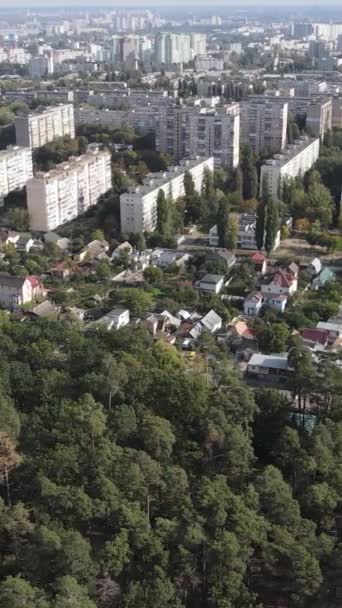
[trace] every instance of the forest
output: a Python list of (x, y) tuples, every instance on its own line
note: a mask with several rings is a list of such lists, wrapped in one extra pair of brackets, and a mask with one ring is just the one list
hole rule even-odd
[[(0, 608), (334, 608), (340, 606), (342, 462), (341, 374), (333, 367), (317, 380), (325, 394), (310, 426), (292, 410), (289, 394), (269, 388), (249, 389), (226, 356), (218, 357), (210, 376), (190, 368), (177, 350), (152, 338), (143, 327), (124, 328), (119, 331), (80, 330), (78, 323), (49, 321), (19, 323), (2, 313), (0, 324), (0, 480)], [(295, 391), (300, 392), (313, 372), (299, 355)]]

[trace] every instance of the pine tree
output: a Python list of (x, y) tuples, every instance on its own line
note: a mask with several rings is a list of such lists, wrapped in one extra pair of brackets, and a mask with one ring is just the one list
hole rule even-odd
[(256, 211), (256, 242), (258, 250), (261, 251), (264, 245), (265, 231), (265, 205), (263, 201), (259, 201)]
[(190, 197), (194, 195), (195, 193), (195, 187), (194, 182), (192, 176), (189, 171), (186, 171), (184, 175), (184, 185), (185, 195), (186, 197)]
[(219, 240), (219, 246), (223, 248), (227, 248), (228, 236), (229, 209), (229, 205), (226, 199), (221, 199), (219, 202), (219, 207), (217, 217), (217, 229)]
[(243, 177), (243, 196), (246, 201), (257, 196), (258, 186), (258, 178), (252, 150), (250, 146), (245, 146), (242, 151), (241, 166), (242, 173)]
[(157, 232), (164, 236), (168, 235), (170, 231), (170, 214), (169, 205), (164, 192), (161, 188), (158, 193), (157, 200)]
[(274, 247), (277, 235), (279, 228), (279, 218), (278, 207), (276, 203), (271, 199), (267, 202), (266, 211), (265, 234), (265, 249), (269, 257)]

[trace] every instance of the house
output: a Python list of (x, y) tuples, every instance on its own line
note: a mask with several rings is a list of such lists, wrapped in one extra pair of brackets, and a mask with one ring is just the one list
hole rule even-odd
[(71, 240), (67, 238), (62, 237), (56, 233), (54, 232), (48, 232), (44, 234), (44, 240), (46, 244), (51, 244), (56, 245), (60, 250), (65, 251), (69, 249), (71, 245)]
[(310, 328), (304, 328), (299, 331), (300, 336), (303, 340), (305, 345), (309, 348), (313, 350), (317, 350), (324, 351), (328, 345), (329, 339), (329, 333), (326, 329)]
[(116, 247), (112, 253), (111, 258), (112, 261), (121, 260), (127, 256), (131, 256), (134, 250), (133, 246), (127, 241), (125, 241)]
[(109, 248), (109, 245), (107, 241), (94, 240), (89, 243), (78, 252), (73, 255), (74, 259), (81, 262), (87, 259), (91, 259), (90, 260), (98, 258), (102, 254), (107, 252)]
[(214, 310), (210, 310), (201, 320), (200, 322), (204, 328), (212, 334), (221, 329), (222, 325), (222, 319)]
[(208, 238), (210, 247), (219, 247), (219, 239), (217, 225), (214, 225), (209, 231)]
[(333, 344), (338, 339), (342, 338), (342, 321), (339, 323), (335, 322), (331, 322), (327, 321), (329, 322), (319, 322), (316, 326), (316, 328), (322, 330), (326, 330), (328, 333), (328, 340), (329, 344)]
[(207, 314), (196, 322), (189, 331), (189, 335), (193, 340), (197, 340), (200, 336), (203, 331), (207, 331), (212, 334), (219, 330), (222, 326), (222, 319), (214, 310), (210, 310)]
[(76, 307), (67, 307), (65, 310), (67, 314), (71, 315), (71, 317), (80, 321), (84, 321), (86, 317), (87, 311), (88, 313), (87, 309), (83, 309)]
[[(252, 213), (243, 213), (238, 218), (239, 227), (238, 234), (238, 247), (241, 249), (253, 250), (257, 250), (258, 248), (256, 241), (256, 214)], [(275, 250), (279, 248), (280, 242), (280, 230), (278, 230), (275, 241), (273, 249)]]
[(258, 316), (263, 304), (263, 298), (261, 292), (252, 292), (245, 298), (243, 306), (244, 306), (244, 314), (248, 316)]
[(148, 316), (145, 320), (146, 325), (150, 332), (154, 336), (160, 333), (159, 337), (161, 337), (161, 334), (169, 334), (174, 331), (180, 328), (181, 324), (181, 320), (171, 314), (166, 310), (161, 313), (153, 313)]
[(254, 266), (256, 272), (261, 274), (262, 275), (266, 274), (267, 268), (267, 258), (260, 252), (256, 252), (252, 255), (251, 255), (250, 259)]
[(21, 234), (16, 242), (15, 246), (18, 251), (20, 251), (28, 253), (35, 245), (35, 241), (30, 234)]
[(313, 290), (317, 290), (323, 287), (328, 283), (335, 280), (335, 275), (328, 267), (324, 268), (312, 279), (311, 283), (311, 287)]
[(284, 294), (276, 295), (278, 294), (263, 294), (263, 303), (268, 307), (276, 311), (281, 313), (285, 312), (288, 300), (288, 296)]
[(201, 291), (214, 294), (218, 294), (222, 291), (224, 284), (224, 275), (206, 274), (202, 279), (195, 284), (195, 287), (199, 288)]
[(285, 295), (289, 296), (294, 294), (298, 288), (298, 271), (296, 276), (289, 268), (285, 270), (286, 269), (279, 268), (273, 273), (265, 277), (263, 282), (261, 286), (261, 291), (264, 296), (269, 294), (276, 295)]
[(23, 278), (2, 274), (0, 274), (0, 305), (4, 308), (12, 309), (32, 301), (44, 294), (44, 290), (39, 278), (32, 276), (28, 276)]
[(50, 277), (64, 280), (66, 279), (70, 276), (71, 272), (68, 259), (57, 264), (52, 268), (49, 271)]
[(175, 264), (178, 268), (182, 267), (190, 261), (191, 257), (189, 254), (175, 251), (162, 251), (159, 256), (155, 256), (152, 263), (160, 268), (167, 268)]
[(36, 318), (56, 318), (59, 312), (60, 308), (48, 300), (44, 300), (44, 301), (30, 309), (28, 312), (29, 316)]
[(97, 326), (98, 324), (102, 325), (108, 330), (114, 329), (117, 330), (129, 324), (130, 320), (130, 314), (128, 309), (120, 308), (115, 308), (95, 322)]
[(237, 261), (236, 256), (232, 252), (225, 249), (217, 249), (219, 250), (207, 252), (205, 258), (205, 263), (215, 262), (219, 262), (223, 261), (225, 263), (227, 271), (235, 265)]
[(18, 232), (5, 230), (0, 232), (0, 248), (1, 246), (12, 245), (16, 245), (19, 239), (20, 235)]
[(314, 258), (310, 263), (307, 268), (307, 270), (312, 276), (316, 276), (317, 275), (321, 272), (322, 268), (322, 264), (319, 258)]
[(247, 366), (247, 374), (261, 378), (266, 376), (269, 377), (282, 379), (286, 379), (293, 371), (288, 362), (288, 354), (278, 354), (266, 355), (259, 353), (252, 355)]

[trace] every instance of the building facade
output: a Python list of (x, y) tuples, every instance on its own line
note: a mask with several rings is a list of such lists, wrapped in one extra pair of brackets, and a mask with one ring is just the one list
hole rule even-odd
[(177, 107), (161, 110), (156, 130), (156, 147), (158, 151), (169, 154), (176, 162), (185, 157), (201, 156), (214, 158), (215, 166), (220, 167), (236, 168), (239, 163), (240, 139), (240, 107), (237, 102), (226, 106), (219, 107), (214, 110), (189, 107)]
[(0, 151), (0, 200), (10, 192), (16, 189), (23, 188), (28, 180), (33, 177), (32, 158), (32, 152), (30, 148), (27, 148), (15, 146), (9, 146), (6, 150)]
[(186, 172), (190, 173), (194, 182), (194, 186), (197, 192), (201, 191), (204, 173), (206, 169), (214, 170), (214, 162), (213, 158), (183, 160), (180, 165), (171, 167), (167, 172), (162, 172), (149, 174), (142, 185), (131, 188), (125, 193), (120, 196), (121, 224), (121, 232), (129, 234), (134, 233), (152, 232), (155, 230), (157, 221), (157, 198), (160, 190), (164, 191), (166, 197), (175, 200), (184, 195), (184, 177)]
[(265, 97), (261, 99), (248, 100), (240, 104), (241, 108), (241, 139), (243, 144), (249, 144), (256, 154), (266, 150), (275, 153), (282, 151), (286, 147), (287, 137), (288, 107), (288, 103)]
[(75, 135), (74, 109), (72, 103), (49, 108), (42, 112), (33, 113), (26, 116), (17, 116), (15, 120), (16, 140), (18, 145), (30, 147), (34, 149), (42, 146), (52, 141), (56, 138), (68, 135), (73, 139)]
[(111, 188), (111, 156), (109, 152), (95, 147), (90, 147), (87, 153), (59, 165), (53, 170), (47, 173), (37, 174), (37, 176), (27, 182), (27, 203), (30, 216), (30, 224), (31, 230), (48, 232), (83, 213), (90, 207), (98, 202), (99, 197)]
[(303, 136), (285, 149), (282, 154), (275, 155), (272, 159), (266, 161), (261, 168), (261, 193), (266, 183), (270, 194), (274, 198), (278, 198), (281, 190), (283, 180), (287, 178), (289, 179), (303, 176), (315, 163), (319, 157), (320, 145), (320, 138), (314, 139)]

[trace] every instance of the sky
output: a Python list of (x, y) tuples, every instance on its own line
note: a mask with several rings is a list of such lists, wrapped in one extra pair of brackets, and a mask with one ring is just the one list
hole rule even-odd
[[(68, 7), (75, 6), (79, 7), (104, 6), (117, 7), (138, 6), (143, 8), (150, 6), (172, 7), (172, 5), (182, 5), (186, 8), (188, 6), (203, 6), (208, 7), (208, 0), (144, 0), (129, 0), (126, 4), (121, 0), (81, 0), (0, 0), (0, 9), (4, 9), (18, 7), (37, 7), (52, 8), (56, 6)], [(311, 6), (316, 8), (323, 6), (321, 0), (215, 0), (212, 4), (213, 11), (216, 6), (222, 6), (227, 7), (232, 6), (236, 7), (247, 6), (255, 7), (272, 6), (277, 7), (281, 6), (298, 7), (302, 6), (309, 7)], [(333, 5), (340, 6), (340, 0), (329, 0), (324, 2), (324, 6)]]

